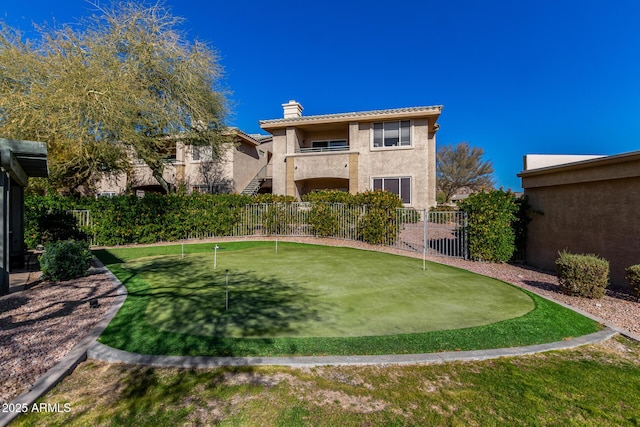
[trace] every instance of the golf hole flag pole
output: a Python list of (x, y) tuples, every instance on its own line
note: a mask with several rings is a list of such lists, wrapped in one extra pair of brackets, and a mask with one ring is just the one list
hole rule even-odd
[(219, 248), (220, 247), (216, 244), (214, 248), (214, 271), (217, 267), (217, 251)]
[(229, 271), (227, 268), (226, 273), (226, 281), (225, 279), (226, 285), (226, 295), (225, 310), (228, 310), (229, 308)]

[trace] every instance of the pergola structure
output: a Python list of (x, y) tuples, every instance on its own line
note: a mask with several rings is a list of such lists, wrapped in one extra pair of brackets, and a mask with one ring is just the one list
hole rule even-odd
[(47, 151), (46, 144), (42, 142), (15, 140), (0, 138), (0, 251), (0, 295), (8, 294), (9, 290), (9, 273), (11, 269), (12, 259), (21, 264), (24, 260), (25, 247), (24, 242), (24, 189), (27, 185), (29, 177), (48, 177)]

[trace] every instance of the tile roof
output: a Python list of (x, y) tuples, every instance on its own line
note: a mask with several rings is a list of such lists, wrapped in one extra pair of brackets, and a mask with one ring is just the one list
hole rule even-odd
[(374, 110), (357, 112), (339, 113), (320, 115), (303, 116), (299, 117), (264, 120), (259, 121), (260, 125), (277, 125), (283, 123), (298, 123), (332, 120), (341, 121), (345, 119), (351, 119), (366, 118), (370, 117), (374, 119), (379, 116), (388, 116), (400, 114), (434, 113), (439, 114), (444, 106), (437, 105), (435, 106), (422, 106), (380, 110)]

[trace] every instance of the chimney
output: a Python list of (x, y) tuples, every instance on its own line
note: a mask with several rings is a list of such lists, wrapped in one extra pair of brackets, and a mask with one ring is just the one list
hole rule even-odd
[(284, 112), (284, 119), (294, 118), (298, 118), (302, 116), (302, 112), (303, 108), (299, 103), (294, 100), (290, 100), (287, 104), (282, 104)]

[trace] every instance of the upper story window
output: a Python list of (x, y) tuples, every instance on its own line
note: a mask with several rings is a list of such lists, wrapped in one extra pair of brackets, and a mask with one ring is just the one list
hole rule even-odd
[(411, 124), (409, 120), (404, 121), (398, 121), (374, 123), (373, 126), (373, 144), (374, 148), (405, 146), (411, 146)]
[(212, 160), (212, 150), (210, 146), (191, 146), (192, 161), (208, 161)]

